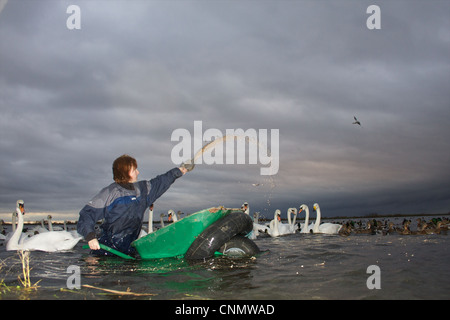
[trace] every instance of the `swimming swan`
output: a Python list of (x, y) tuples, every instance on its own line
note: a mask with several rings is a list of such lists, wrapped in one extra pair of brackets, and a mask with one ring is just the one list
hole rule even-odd
[(152, 206), (149, 210), (149, 214), (148, 227), (148, 234), (153, 232), (153, 211)]
[(25, 239), (19, 244), (19, 239), (22, 233), (24, 221), (22, 213), (19, 208), (19, 202), (18, 200), (16, 210), (19, 222), (17, 227), (14, 233), (6, 245), (6, 251), (19, 250), (40, 251), (53, 252), (70, 250), (83, 238), (80, 236), (75, 238), (70, 232), (64, 231), (57, 231), (42, 233)]
[(279, 227), (279, 223), (281, 211), (277, 209), (275, 212), (274, 217), (274, 219), (270, 221), (269, 225), (269, 229), (267, 229), (267, 233), (272, 237), (276, 237), (280, 236)]
[[(13, 212), (12, 215), (12, 231), (7, 233), (4, 240), (7, 242), (11, 239), (15, 232), (17, 228), (17, 212)], [(20, 243), (26, 238), (30, 235), (29, 234), (21, 231), (18, 242)], [(22, 207), (23, 212), (25, 213), (23, 200), (18, 200), (17, 202), (17, 206), (21, 205)]]
[(148, 226), (147, 230), (143, 230), (145, 229), (142, 227), (141, 228), (140, 234), (139, 234), (138, 238), (141, 238), (153, 232), (153, 212), (152, 205), (149, 209)]
[[(279, 226), (278, 226), (280, 234), (283, 235), (287, 234), (291, 234), (295, 233), (296, 229), (295, 224), (297, 213), (297, 209), (295, 208), (289, 208), (287, 211), (288, 224), (279, 223)], [(292, 214), (294, 215), (294, 219), (292, 220), (291, 216)]]
[(55, 231), (63, 231), (63, 228), (58, 226), (54, 227), (53, 228), (52, 220), (52, 216), (50, 215), (48, 215), (47, 218), (48, 227), (50, 232)]
[(164, 228), (165, 227), (164, 220), (165, 213), (161, 213), (160, 216), (160, 228)]
[(266, 233), (268, 232), (269, 224), (263, 224), (259, 223), (259, 217), (260, 213), (258, 212), (257, 211), (254, 215), (253, 228), (253, 234), (255, 238), (261, 233)]
[(174, 210), (169, 210), (168, 213), (168, 221), (171, 222), (169, 221), (177, 222), (179, 218), (178, 216), (179, 215), (175, 213)]
[(316, 202), (313, 206), (313, 209), (317, 212), (317, 216), (313, 229), (313, 233), (335, 234), (338, 234), (340, 229), (342, 228), (342, 225), (340, 224), (326, 223), (320, 224), (321, 217), (321, 213), (319, 205)]
[[(277, 209), (274, 215), (274, 219), (270, 222), (269, 227), (269, 229), (267, 229), (268, 234), (273, 237), (276, 237), (284, 235), (291, 234), (295, 232), (295, 224), (285, 224), (281, 223), (281, 211)], [(289, 208), (288, 211), (288, 221), (291, 222), (290, 215), (293, 214), (297, 215), (297, 211), (296, 208)], [(295, 218), (293, 221), (295, 222)]]
[(300, 224), (300, 233), (311, 233), (314, 226), (314, 224), (312, 223), (308, 225), (309, 221), (309, 208), (306, 204), (302, 204), (299, 209), (299, 215), (300, 213), (300, 212), (305, 211), (305, 222), (304, 224)]

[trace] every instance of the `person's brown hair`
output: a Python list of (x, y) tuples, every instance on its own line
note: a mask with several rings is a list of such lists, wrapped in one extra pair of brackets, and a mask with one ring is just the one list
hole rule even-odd
[(121, 156), (114, 160), (112, 168), (113, 172), (113, 178), (116, 183), (128, 183), (130, 179), (129, 173), (132, 168), (137, 168), (137, 161), (132, 157), (128, 155), (125, 154)]

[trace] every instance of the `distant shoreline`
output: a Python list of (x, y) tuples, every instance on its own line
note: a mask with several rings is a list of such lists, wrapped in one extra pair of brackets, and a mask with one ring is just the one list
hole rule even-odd
[[(377, 218), (398, 217), (406, 217), (427, 216), (450, 216), (450, 211), (449, 213), (445, 213), (433, 214), (429, 213), (429, 214), (425, 213), (407, 214), (375, 214), (377, 213), (372, 214), (368, 214), (364, 216), (351, 217), (343, 216), (330, 217), (327, 219), (356, 219)], [(328, 218), (324, 218), (322, 219), (326, 219)]]
[[(405, 214), (376, 214), (376, 213), (364, 215), (365, 216), (346, 216), (326, 217), (321, 217), (321, 220), (355, 220), (368, 219), (389, 218), (416, 217), (439, 216), (450, 216), (450, 212), (446, 213), (427, 213)], [(258, 219), (261, 221), (270, 221), (270, 219), (266, 219), (262, 218), (264, 219)], [(305, 220), (305, 217), (301, 217), (296, 219), (299, 220)], [(287, 221), (286, 217), (281, 219), (283, 221)], [(311, 218), (314, 220), (315, 218), (316, 217)]]
[[(404, 214), (377, 214), (375, 213), (362, 216), (347, 216), (325, 217), (321, 217), (321, 220), (356, 220), (367, 219), (390, 218), (413, 217), (441, 216), (450, 216), (450, 212), (446, 213), (426, 213)], [(34, 225), (41, 224), (41, 221), (24, 221), (24, 225)], [(70, 225), (77, 224), (77, 220), (69, 219), (71, 220), (66, 220), (66, 224)], [(56, 220), (51, 223), (57, 225), (64, 225), (64, 221)], [(12, 225), (11, 221), (4, 221), (2, 225)], [(273, 219), (261, 218), (260, 217), (259, 221), (270, 221)], [(297, 221), (301, 221), (305, 220), (305, 217), (301, 217), (296, 219)], [(281, 221), (287, 221), (287, 218), (282, 218)], [(144, 219), (143, 224), (148, 223), (148, 221)], [(160, 220), (154, 220), (157, 224)], [(313, 215), (312, 220), (316, 219)], [(165, 222), (170, 223), (166, 219)]]

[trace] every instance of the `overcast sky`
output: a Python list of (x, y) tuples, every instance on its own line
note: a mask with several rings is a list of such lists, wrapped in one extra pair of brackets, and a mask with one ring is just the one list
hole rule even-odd
[[(225, 133), (226, 129), (279, 129), (279, 172), (273, 176), (260, 176), (261, 165), (200, 165), (180, 179), (154, 204), (157, 213), (170, 209), (192, 212), (218, 205), (237, 207), (248, 200), (252, 212), (259, 211), (270, 218), (276, 208), (286, 212), (287, 208), (319, 202), (323, 216), (404, 213), (448, 213), (450, 209), (450, 1), (362, 1), (246, 0), (54, 1), (0, 0), (0, 212), (8, 222), (17, 199), (24, 199), (29, 213), (49, 213), (56, 217), (77, 218), (79, 211), (99, 190), (112, 182), (111, 164), (115, 158), (126, 153), (137, 158), (141, 179), (150, 179), (178, 165), (172, 162), (171, 151), (178, 143), (170, 140), (174, 130), (181, 128), (193, 133), (195, 120), (202, 121), (203, 130), (213, 128)], [(367, 8), (374, 3), (381, 8), (381, 30), (367, 29)], [(80, 7), (81, 29), (68, 29), (66, 23), (71, 14), (65, 12), (72, 3)], [(363, 126), (352, 124), (355, 115)]]

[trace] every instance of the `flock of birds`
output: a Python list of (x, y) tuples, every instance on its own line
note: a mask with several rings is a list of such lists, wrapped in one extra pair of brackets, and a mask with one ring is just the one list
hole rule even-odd
[[(415, 235), (438, 234), (448, 231), (450, 226), (450, 221), (446, 218), (433, 218), (427, 222), (422, 218), (417, 218), (417, 226), (415, 230), (411, 230), (411, 220), (404, 219), (401, 226), (397, 226), (392, 222), (388, 220), (379, 220), (373, 219), (363, 225), (361, 221), (357, 223), (351, 220), (341, 224), (335, 223), (321, 223), (321, 211), (319, 206), (316, 202), (312, 207), (316, 214), (316, 218), (315, 222), (309, 223), (309, 209), (307, 205), (302, 204), (299, 209), (291, 208), (287, 209), (287, 223), (281, 223), (281, 210), (275, 210), (274, 219), (268, 223), (264, 224), (259, 223), (259, 213), (254, 213), (253, 231), (250, 236), (253, 240), (262, 235), (268, 235), (272, 237), (277, 237), (296, 233), (331, 234), (337, 234), (343, 236), (348, 236), (351, 234), (369, 234), (374, 235), (376, 234), (389, 235), (397, 234), (402, 235)], [(296, 222), (297, 215), (305, 211), (305, 219), (304, 223)], [(249, 211), (247, 206), (246, 213)]]
[[(253, 231), (249, 234), (249, 238), (255, 239), (259, 236), (267, 235), (271, 237), (277, 237), (296, 233), (331, 234), (336, 234), (347, 236), (353, 233), (358, 234), (381, 234), (385, 235), (392, 234), (411, 235), (438, 234), (449, 229), (450, 221), (446, 218), (433, 219), (428, 222), (421, 218), (417, 218), (417, 225), (416, 230), (411, 230), (411, 221), (405, 219), (400, 227), (396, 226), (393, 222), (372, 220), (368, 221), (364, 227), (361, 222), (349, 221), (341, 224), (335, 223), (321, 223), (322, 214), (319, 206), (316, 202), (312, 207), (316, 214), (316, 220), (310, 223), (310, 214), (309, 207), (303, 203), (298, 210), (290, 207), (287, 211), (287, 223), (281, 222), (281, 211), (276, 209), (273, 219), (268, 223), (259, 223), (259, 213), (254, 214)], [(13, 251), (21, 250), (54, 252), (71, 250), (83, 237), (74, 230), (68, 231), (64, 223), (64, 229), (52, 226), (51, 216), (48, 217), (48, 230), (44, 225), (43, 221), (38, 225), (24, 232), (23, 228), (24, 224), (24, 204), (22, 200), (18, 200), (16, 204), (16, 211), (13, 215), (13, 230), (7, 235), (0, 233), (0, 241), (6, 242), (6, 251)], [(153, 210), (150, 209), (147, 229), (143, 227), (139, 236), (142, 237), (158, 229), (153, 227)], [(168, 221), (177, 222), (180, 218), (180, 212), (176, 213), (172, 210), (168, 210)], [(305, 211), (305, 219), (303, 223), (296, 221), (297, 215)], [(164, 228), (165, 224), (164, 220), (165, 214), (160, 213), (160, 228)], [(248, 204), (240, 208), (247, 214), (250, 214)], [(16, 227), (15, 223), (15, 217), (19, 218)]]
[[(281, 211), (277, 209), (274, 214), (274, 219), (267, 224), (263, 224), (259, 223), (259, 216), (257, 212), (254, 217), (253, 230), (250, 237), (254, 239), (262, 234), (267, 234), (272, 237), (277, 237), (290, 234), (298, 233), (311, 233), (334, 234), (341, 234), (341, 230), (345, 229), (342, 224), (330, 223), (321, 223), (321, 212), (320, 207), (316, 202), (313, 207), (313, 209), (316, 213), (316, 218), (315, 222), (309, 223), (309, 208), (306, 204), (302, 204), (298, 210), (295, 208), (289, 208), (287, 211), (287, 217), (288, 223), (282, 223), (281, 218)], [(305, 219), (304, 223), (296, 223), (297, 214), (299, 214), (304, 211), (305, 213)], [(247, 206), (246, 214), (249, 210)]]
[[(387, 221), (381, 222), (374, 219), (368, 222), (366, 228), (358, 231), (357, 233), (379, 234), (388, 235), (392, 234), (407, 235), (419, 235), (436, 234), (440, 234), (449, 230), (450, 225), (450, 221), (444, 217), (443, 219), (439, 218), (435, 218), (431, 219), (427, 222), (424, 218), (416, 218), (417, 226), (415, 230), (411, 230), (411, 220), (404, 219), (400, 227), (397, 226), (392, 222)], [(351, 231), (352, 226), (348, 224), (347, 228)]]

